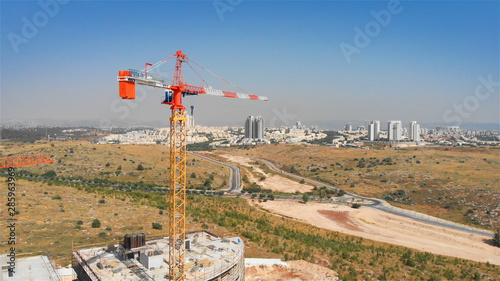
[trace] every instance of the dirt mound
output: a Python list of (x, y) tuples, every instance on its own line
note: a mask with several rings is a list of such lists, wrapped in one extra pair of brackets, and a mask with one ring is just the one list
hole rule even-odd
[(287, 261), (287, 266), (273, 265), (274, 266), (256, 265), (246, 266), (245, 271), (245, 280), (248, 281), (310, 281), (314, 280), (329, 281), (335, 281), (339, 280), (336, 272), (324, 267), (305, 261), (300, 260), (296, 261)]
[(354, 209), (348, 206), (336, 204), (310, 202), (306, 204), (301, 204), (295, 201), (270, 200), (266, 202), (254, 203), (274, 213), (284, 215), (306, 222), (312, 225), (330, 230), (388, 243), (430, 252), (436, 254), (462, 258), (482, 262), (489, 262), (496, 265), (500, 265), (500, 252), (498, 248), (485, 242), (485, 237), (423, 223), (386, 213), (378, 210), (365, 207)]
[(350, 230), (357, 231), (364, 231), (358, 227), (356, 223), (350, 216), (348, 211), (339, 211), (323, 210), (319, 210), (318, 212), (327, 218), (340, 224), (344, 227)]

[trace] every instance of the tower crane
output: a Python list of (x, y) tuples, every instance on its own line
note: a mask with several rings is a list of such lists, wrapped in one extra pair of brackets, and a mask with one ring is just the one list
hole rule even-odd
[[(182, 104), (182, 97), (202, 94), (233, 98), (267, 101), (267, 97), (214, 89), (210, 86), (206, 82), (191, 65), (192, 63), (232, 85), (232, 84), (206, 69), (189, 58), (179, 50), (173, 56), (154, 64), (146, 63), (143, 71), (129, 69), (119, 72), (117, 79), (119, 83), (119, 94), (122, 99), (135, 99), (135, 84), (165, 89), (165, 98), (162, 104), (169, 105), (171, 110), (170, 125), (170, 171), (169, 194), (169, 280), (181, 281), (185, 279), (184, 265), (185, 261), (185, 241), (186, 233), (185, 228), (186, 216), (186, 123), (185, 108)], [(150, 71), (158, 67), (171, 59), (175, 59), (175, 69), (172, 83), (164, 79), (154, 77), (148, 73), (148, 66)], [(206, 85), (200, 86), (189, 85), (183, 81), (183, 63), (187, 63)]]
[(35, 155), (19, 156), (14, 157), (0, 158), (0, 169), (3, 168), (22, 166), (38, 164), (47, 163), (53, 163), (54, 161), (49, 157), (45, 155), (41, 154), (40, 154)]

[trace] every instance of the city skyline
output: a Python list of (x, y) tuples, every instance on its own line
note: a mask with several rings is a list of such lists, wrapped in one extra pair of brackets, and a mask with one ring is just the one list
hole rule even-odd
[[(262, 115), (269, 126), (292, 125), (299, 119), (306, 124), (328, 124), (350, 120), (418, 120), (423, 124), (427, 123), (460, 125), (470, 123), (499, 124), (498, 78), (499, 74), (498, 2), (407, 2), (381, 1), (357, 3), (343, 2), (291, 2), (286, 5), (279, 2), (244, 2), (221, 14), (210, 2), (127, 2), (117, 6), (110, 2), (39, 2), (1, 2), (2, 69), (1, 80), (1, 122), (17, 119), (43, 120), (97, 120), (96, 124), (113, 125), (128, 123), (164, 122), (169, 109), (158, 104), (163, 92), (139, 88), (138, 101), (122, 101), (118, 98), (116, 77), (119, 69), (136, 68), (141, 70), (146, 62), (157, 62), (182, 49), (190, 58), (251, 93), (268, 96), (271, 101), (257, 104), (212, 97), (185, 98), (184, 104), (197, 107), (197, 124), (227, 124), (231, 120), (241, 120), (250, 115)], [(172, 29), (172, 21), (165, 21), (162, 12), (167, 7), (172, 10), (182, 10), (192, 20)], [(198, 77), (187, 70), (185, 80), (200, 84)], [(123, 15), (133, 13), (133, 18), (124, 26)], [(127, 37), (118, 32), (118, 27), (127, 29)], [(299, 16), (307, 16), (308, 22), (296, 21)], [(345, 45), (353, 47), (354, 53), (346, 53)], [(202, 46), (192, 43), (193, 39), (207, 43)], [(227, 85), (208, 81), (225, 89)], [(315, 108), (309, 113), (303, 108)], [(150, 31), (163, 30), (158, 34)]]

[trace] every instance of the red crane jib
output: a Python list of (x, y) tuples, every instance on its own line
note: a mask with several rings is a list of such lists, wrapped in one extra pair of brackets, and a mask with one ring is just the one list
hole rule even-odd
[(10, 167), (23, 166), (39, 164), (46, 163), (52, 163), (54, 162), (51, 158), (47, 156), (42, 154), (41, 154), (36, 155), (20, 156), (14, 157), (0, 158), (0, 168), (6, 168)]

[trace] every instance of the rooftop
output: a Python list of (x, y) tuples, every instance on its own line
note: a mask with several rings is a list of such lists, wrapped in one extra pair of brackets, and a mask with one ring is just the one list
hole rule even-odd
[(12, 277), (9, 277), (8, 267), (7, 263), (10, 258), (6, 255), (8, 254), (0, 255), (0, 263), (2, 266), (2, 275), (0, 276), (0, 280), (19, 281), (47, 281), (52, 280), (56, 281), (59, 280), (58, 276), (47, 256), (36, 256), (32, 257), (20, 258), (16, 257), (15, 263), (15, 267), (14, 272)]
[[(111, 245), (106, 248), (100, 247), (81, 249), (74, 253), (81, 264), (88, 275), (98, 276), (102, 280), (126, 280), (130, 281), (141, 280), (165, 280), (168, 276), (168, 237), (146, 240), (146, 245), (126, 251), (122, 245)], [(191, 241), (190, 245), (186, 247), (186, 258), (185, 262), (186, 280), (207, 280), (224, 272), (236, 265), (243, 258), (244, 250), (244, 242), (238, 237), (224, 239), (205, 231), (199, 231), (186, 234), (186, 239)]]

